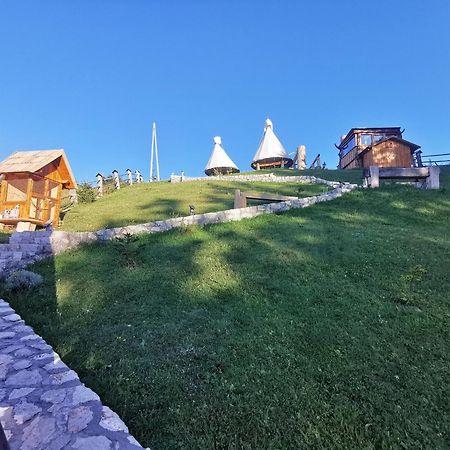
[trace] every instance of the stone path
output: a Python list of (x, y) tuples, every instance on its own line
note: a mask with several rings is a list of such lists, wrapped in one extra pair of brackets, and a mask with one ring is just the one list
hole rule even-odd
[(139, 443), (130, 435), (126, 426), (116, 413), (102, 404), (98, 395), (83, 385), (76, 373), (67, 367), (49, 345), (28, 326), (24, 322), (5, 301), (0, 299), (0, 420), (9, 443), (11, 450), (59, 450), (63, 449), (84, 450), (133, 450), (142, 449)]

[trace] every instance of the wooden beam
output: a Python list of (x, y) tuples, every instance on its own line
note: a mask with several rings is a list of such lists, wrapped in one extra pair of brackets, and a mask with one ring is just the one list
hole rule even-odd
[(25, 207), (25, 219), (30, 218), (31, 201), (32, 197), (33, 181), (30, 177), (28, 180), (27, 189), (27, 193)]
[(260, 193), (242, 192), (241, 195), (246, 197), (248, 199), (260, 200), (277, 201), (287, 201), (295, 199), (297, 199), (297, 197), (287, 196), (278, 195), (274, 194)]
[[(385, 178), (396, 179), (409, 178), (413, 179), (420, 178), (425, 178), (429, 176), (429, 167), (413, 168), (383, 168), (379, 167), (379, 178)], [(364, 172), (364, 176), (368, 176), (369, 170), (366, 169)]]
[(55, 204), (55, 210), (54, 217), (50, 218), (53, 219), (52, 225), (57, 228), (59, 224), (59, 215), (61, 207), (61, 201), (62, 185), (58, 183), (57, 192), (57, 200)]
[(1, 183), (0, 200), (0, 202), (5, 202), (7, 197), (8, 181), (5, 179), (3, 179)]

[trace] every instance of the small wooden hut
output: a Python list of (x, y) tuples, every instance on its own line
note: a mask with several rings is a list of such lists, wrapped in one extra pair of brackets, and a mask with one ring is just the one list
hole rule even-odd
[(386, 167), (412, 167), (414, 163), (413, 153), (421, 147), (404, 139), (400, 127), (390, 127), (386, 128), (352, 128), (342, 139), (340, 144), (335, 146), (339, 151), (339, 169), (363, 168), (367, 168), (371, 166)]
[(53, 150), (27, 151), (16, 152), (0, 163), (1, 188), (0, 193), (0, 222), (7, 225), (28, 224), (30, 230), (37, 226), (58, 225), (62, 193), (62, 189), (76, 189), (77, 185), (63, 149)]

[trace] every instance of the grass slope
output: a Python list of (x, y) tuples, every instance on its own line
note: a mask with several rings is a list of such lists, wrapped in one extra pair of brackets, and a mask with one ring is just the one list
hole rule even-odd
[(306, 209), (202, 228), (185, 228), (158, 235), (143, 235), (134, 239), (84, 247), (36, 265), (34, 269), (45, 276), (45, 284), (35, 292), (8, 294), (8, 298), (19, 313), (45, 337), (88, 385), (101, 395), (103, 401), (117, 411), (142, 443), (157, 449), (195, 449), (216, 448), (270, 449), (301, 448), (327, 449), (448, 448), (450, 425), (448, 382), (450, 375), (450, 193), (450, 174), (446, 171), (443, 191), (423, 191), (404, 186), (389, 186), (376, 190), (359, 190), (337, 200)]
[(329, 189), (326, 185), (271, 183), (255, 183), (212, 181), (201, 181), (172, 184), (167, 182), (138, 184), (113, 192), (90, 204), (80, 204), (70, 210), (64, 219), (62, 229), (70, 231), (90, 231), (108, 227), (121, 226), (189, 215), (189, 205), (194, 205), (196, 213), (202, 213), (229, 209), (233, 208), (235, 189), (284, 195), (304, 197), (318, 194)]

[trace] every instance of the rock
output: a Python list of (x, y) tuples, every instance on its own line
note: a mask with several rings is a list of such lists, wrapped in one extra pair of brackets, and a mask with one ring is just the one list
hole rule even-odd
[(57, 389), (53, 390), (50, 390), (45, 392), (40, 398), (43, 401), (51, 403), (61, 403), (65, 400), (68, 390), (66, 389)]
[(10, 364), (14, 359), (10, 355), (4, 354), (0, 354), (0, 366), (6, 366)]
[(73, 380), (77, 380), (78, 378), (77, 374), (73, 371), (69, 370), (64, 372), (53, 374), (50, 375), (50, 384), (55, 385), (60, 385)]
[(32, 328), (28, 326), (24, 325), (18, 325), (13, 328), (13, 330), (17, 333), (23, 333), (27, 332), (28, 333), (33, 332)]
[(66, 446), (70, 440), (72, 436), (68, 434), (62, 434), (57, 437), (53, 440), (51, 442), (46, 449), (47, 450), (60, 450), (68, 448)]
[(27, 360), (21, 360), (12, 365), (15, 370), (20, 370), (28, 368), (32, 365), (31, 361)]
[(20, 349), (16, 351), (14, 355), (17, 357), (24, 357), (32, 355), (33, 351), (27, 348), (20, 348)]
[(0, 339), (2, 339), (11, 338), (15, 336), (15, 333), (14, 332), (10, 332), (6, 331), (7, 332), (0, 332)]
[(19, 398), (20, 398), (29, 394), (35, 390), (35, 388), (21, 388), (17, 389), (14, 389), (9, 396), (9, 400), (13, 400)]
[(0, 389), (0, 401), (1, 401), (5, 398), (6, 394), (6, 390), (4, 389)]
[(3, 319), (11, 322), (15, 322), (21, 319), (19, 315), (17, 314), (11, 314), (9, 315), (1, 317), (3, 318)]
[(56, 432), (55, 419), (41, 416), (38, 416), (32, 420), (32, 422), (24, 429), (23, 434), (24, 439), (20, 450), (43, 450), (48, 448), (49, 443), (55, 435)]
[(15, 345), (11, 345), (2, 350), (2, 353), (10, 353), (15, 351), (19, 349), (23, 349), (24, 347), (24, 345), (22, 344), (17, 344), (19, 345), (13, 344)]
[(51, 371), (63, 369), (67, 369), (68, 367), (58, 358), (57, 360), (55, 357), (55, 360), (45, 365), (44, 368), (47, 371)]
[(0, 380), (2, 381), (6, 379), (6, 376), (8, 368), (4, 366), (5, 367), (0, 367)]
[(96, 393), (82, 385), (76, 387), (73, 393), (72, 399), (72, 403), (75, 405), (83, 403), (90, 401), (100, 401), (99, 397)]
[(10, 376), (5, 382), (6, 386), (11, 386), (15, 385), (20, 386), (32, 386), (41, 383), (42, 378), (38, 370), (34, 369), (35, 370), (23, 370), (15, 374)]
[(45, 359), (51, 358), (54, 356), (50, 353), (42, 353), (33, 357), (33, 360), (37, 360), (37, 361)]
[(93, 418), (93, 414), (91, 409), (87, 406), (79, 406), (69, 412), (68, 419), (68, 432), (76, 433), (86, 428)]
[(26, 402), (22, 402), (14, 407), (14, 419), (18, 425), (21, 425), (32, 418), (37, 414), (43, 410), (41, 408), (33, 404)]
[(35, 334), (30, 334), (32, 335), (27, 335), (20, 338), (20, 341), (24, 342), (26, 341), (42, 339), (37, 335)]
[(102, 414), (100, 422), (100, 426), (111, 431), (123, 431), (128, 433), (128, 429), (124, 422), (120, 419), (118, 415), (107, 406), (103, 406), (102, 410)]
[(81, 437), (77, 438), (75, 442), (72, 446), (74, 449), (81, 450), (111, 450), (111, 441), (104, 436), (95, 436), (93, 437), (89, 437), (85, 438)]

